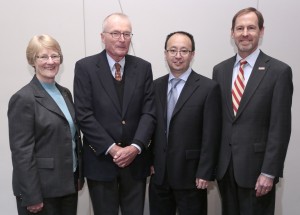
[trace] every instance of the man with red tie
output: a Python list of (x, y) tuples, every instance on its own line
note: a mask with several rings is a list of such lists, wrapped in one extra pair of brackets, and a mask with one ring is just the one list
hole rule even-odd
[(292, 76), (292, 70), (288, 65), (265, 54), (258, 48), (259, 40), (264, 35), (264, 20), (262, 14), (254, 8), (245, 8), (236, 13), (232, 21), (232, 37), (237, 47), (238, 53), (234, 56), (216, 65), (213, 70), (213, 79), (218, 82), (221, 88), (223, 116), (222, 136), (217, 173), (217, 177), (221, 198), (223, 215), (273, 215), (275, 206), (275, 185), (283, 175), (283, 168), (291, 132), (291, 110), (293, 89)]

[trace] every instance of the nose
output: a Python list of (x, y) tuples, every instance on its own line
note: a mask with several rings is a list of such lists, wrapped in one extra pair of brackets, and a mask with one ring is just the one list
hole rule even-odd
[(248, 29), (246, 28), (245, 27), (242, 33), (243, 36), (247, 36), (248, 34)]
[(55, 62), (54, 61), (50, 55), (47, 60), (48, 65), (50, 62), (51, 64)]
[(181, 58), (182, 56), (180, 51), (177, 51), (175, 55), (176, 58)]
[(119, 41), (125, 41), (124, 34), (122, 32), (119, 39)]

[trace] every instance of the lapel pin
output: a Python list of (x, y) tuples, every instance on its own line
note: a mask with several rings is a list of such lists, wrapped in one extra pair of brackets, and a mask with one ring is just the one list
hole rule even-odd
[(258, 70), (265, 70), (265, 67), (258, 67)]

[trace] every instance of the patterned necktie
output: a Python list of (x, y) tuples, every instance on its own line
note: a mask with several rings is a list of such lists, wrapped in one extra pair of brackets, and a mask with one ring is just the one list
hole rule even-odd
[(182, 80), (178, 78), (174, 78), (170, 80), (171, 84), (171, 88), (169, 92), (168, 98), (167, 115), (167, 131), (169, 131), (169, 126), (170, 120), (172, 116), (172, 114), (176, 104), (178, 96), (178, 93), (176, 87), (179, 83)]
[(115, 78), (117, 81), (121, 81), (122, 80), (121, 71), (120, 72), (121, 65), (119, 63), (115, 63), (115, 67), (116, 71), (115, 72)]
[(241, 60), (240, 63), (239, 71), (237, 76), (234, 82), (234, 84), (232, 90), (232, 99), (234, 115), (236, 116), (240, 103), (242, 96), (244, 92), (245, 86), (244, 72), (243, 68), (247, 61), (243, 60)]

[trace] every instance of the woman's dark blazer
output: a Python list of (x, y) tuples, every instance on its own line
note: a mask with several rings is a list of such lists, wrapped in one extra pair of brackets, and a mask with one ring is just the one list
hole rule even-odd
[[(63, 113), (53, 99), (43, 88), (36, 76), (34, 76), (30, 83), (25, 86), (11, 97), (8, 108), (9, 136), (13, 168), (13, 189), (15, 196), (21, 198), (23, 207), (43, 202), (43, 198), (58, 197), (74, 193), (78, 190), (74, 184), (73, 162), (72, 151), (72, 140), (70, 128), (67, 120)], [(64, 99), (76, 125), (75, 117), (71, 93), (68, 89), (56, 84)], [(76, 148), (78, 161), (79, 178), (82, 179), (81, 150), (82, 145), (79, 130), (77, 129), (76, 139), (77, 144)]]

